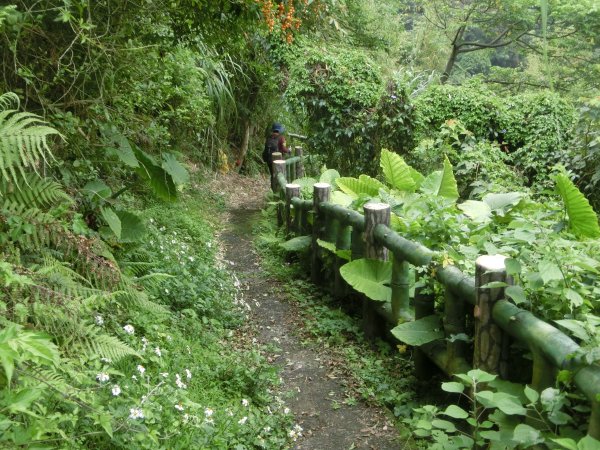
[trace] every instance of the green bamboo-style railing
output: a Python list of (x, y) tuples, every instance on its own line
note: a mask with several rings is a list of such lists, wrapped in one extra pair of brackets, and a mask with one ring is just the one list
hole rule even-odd
[[(278, 211), (278, 224), (286, 227), (286, 236), (312, 234), (311, 277), (315, 283), (322, 283), (322, 250), (317, 244), (318, 238), (335, 244), (337, 249), (351, 250), (351, 260), (366, 257), (383, 259), (388, 257), (392, 262), (391, 303), (373, 302), (363, 299), (363, 323), (368, 336), (370, 329), (384, 325), (379, 317), (392, 328), (401, 322), (425, 317), (434, 313), (434, 297), (422, 291), (415, 291), (414, 306), (410, 306), (409, 287), (409, 266), (426, 267), (445, 289), (443, 328), (447, 337), (465, 332), (468, 316), (475, 324), (473, 365), (506, 378), (508, 368), (506, 350), (509, 336), (526, 345), (533, 356), (532, 387), (539, 391), (553, 385), (557, 370), (568, 369), (574, 373), (574, 383), (590, 402), (591, 406), (588, 435), (600, 440), (600, 367), (583, 363), (577, 356), (580, 350), (576, 342), (556, 328), (504, 299), (504, 288), (481, 288), (491, 281), (512, 282), (506, 274), (502, 257), (483, 257), (478, 259), (476, 277), (465, 275), (457, 267), (438, 264), (438, 254), (418, 243), (405, 239), (389, 227), (389, 205), (377, 204), (375, 208), (365, 204), (365, 215), (329, 202), (330, 186), (325, 183), (316, 183), (312, 201), (300, 199), (300, 186), (287, 183), (297, 177), (298, 167), (302, 167), (302, 150), (295, 158), (274, 161), (274, 193), (280, 200)], [(470, 370), (465, 343), (459, 340), (440, 340), (419, 347), (415, 354), (416, 370), (427, 370), (426, 357), (448, 374), (463, 373)], [(339, 275), (339, 267), (344, 263), (336, 257), (334, 263), (333, 295), (342, 297), (350, 289)], [(377, 223), (377, 216), (383, 217), (383, 223)], [(384, 222), (387, 208), (388, 224)]]

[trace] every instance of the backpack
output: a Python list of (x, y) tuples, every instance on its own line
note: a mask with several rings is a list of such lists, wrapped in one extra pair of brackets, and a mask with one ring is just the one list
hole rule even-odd
[(274, 136), (270, 136), (266, 141), (262, 156), (264, 162), (270, 164), (272, 163), (272, 153), (279, 151), (279, 142), (280, 136), (276, 135)]

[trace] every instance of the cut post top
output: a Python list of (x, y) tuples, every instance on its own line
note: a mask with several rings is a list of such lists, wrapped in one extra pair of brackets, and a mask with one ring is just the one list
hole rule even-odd
[(286, 183), (286, 188), (291, 189), (298, 189), (302, 187), (298, 184), (288, 183), (287, 185)]
[(322, 189), (330, 188), (332, 186), (328, 183), (322, 182), (318, 182), (313, 185), (315, 187), (313, 188)]
[(476, 260), (476, 265), (480, 267), (485, 271), (490, 272), (502, 272), (506, 270), (505, 261), (509, 257), (502, 255), (495, 254), (497, 255), (485, 255), (479, 256)]
[(366, 209), (374, 211), (389, 209), (391, 208), (389, 204), (383, 203), (368, 203), (364, 205), (364, 209)]
[(286, 163), (286, 161), (282, 159), (278, 159), (273, 161), (273, 164), (279, 165), (283, 164), (284, 166)]

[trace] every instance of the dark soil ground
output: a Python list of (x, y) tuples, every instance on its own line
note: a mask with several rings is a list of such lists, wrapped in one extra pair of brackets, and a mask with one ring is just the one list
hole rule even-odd
[(270, 355), (270, 359), (281, 368), (283, 383), (282, 391), (290, 394), (286, 401), (301, 428), (303, 436), (295, 443), (295, 449), (327, 450), (370, 449), (383, 450), (405, 448), (398, 438), (398, 432), (387, 418), (384, 410), (361, 403), (351, 406), (344, 403), (345, 395), (344, 385), (350, 382), (340, 378), (340, 371), (334, 369), (327, 351), (308, 344), (302, 334), (302, 324), (297, 306), (282, 294), (278, 281), (269, 278), (261, 266), (261, 262), (253, 247), (252, 224), (258, 219), (267, 191), (267, 181), (230, 176), (225, 179), (216, 180), (212, 187), (222, 192), (230, 192), (232, 186), (237, 186), (228, 203), (228, 220), (221, 235), (223, 246), (223, 258), (231, 267), (240, 281), (245, 300), (252, 307), (251, 324), (248, 330), (262, 344), (269, 344), (280, 351)]

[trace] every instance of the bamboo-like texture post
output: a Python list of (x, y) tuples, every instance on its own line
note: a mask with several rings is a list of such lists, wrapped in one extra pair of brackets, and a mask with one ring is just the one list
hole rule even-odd
[(280, 188), (278, 181), (278, 174), (282, 174), (285, 176), (286, 165), (284, 160), (273, 160), (273, 172), (275, 187), (274, 191), (277, 197), (279, 197), (280, 202), (278, 202), (277, 211), (277, 222), (279, 228), (283, 225), (284, 214), (283, 212), (284, 208), (282, 202), (284, 193), (281, 192)]
[(394, 255), (393, 260), (391, 282), (391, 288), (392, 292), (391, 297), (391, 305), (392, 317), (395, 323), (399, 321), (412, 321), (412, 316), (409, 309), (410, 272), (409, 269), (409, 263)]
[[(432, 286), (424, 286), (416, 289), (414, 301), (415, 315), (415, 320), (417, 320), (434, 314), (435, 310), (435, 303)], [(414, 352), (415, 375), (420, 380), (429, 380), (435, 371), (434, 365), (423, 350), (415, 347)]]
[(492, 319), (492, 310), (495, 302), (504, 298), (504, 287), (484, 287), (490, 283), (495, 282), (509, 283), (510, 279), (507, 275), (504, 261), (507, 257), (500, 255), (483, 255), (476, 259), (476, 303), (474, 311), (475, 332), (474, 345), (473, 366), (494, 374), (500, 374), (503, 350), (503, 331)]
[(295, 149), (295, 156), (300, 157), (300, 159), (297, 163), (296, 168), (296, 175), (295, 173), (296, 180), (305, 176), (305, 173), (303, 163), (303, 148), (300, 146), (296, 146)]
[(447, 339), (447, 352), (449, 360), (453, 360), (466, 357), (466, 342), (460, 339), (455, 339), (451, 342), (449, 339), (454, 335), (463, 334), (466, 332), (466, 314), (464, 302), (449, 289), (446, 288), (444, 294), (445, 300), (444, 304), (445, 310), (443, 322), (445, 334)]
[(331, 185), (327, 183), (315, 183), (313, 187), (313, 211), (314, 209), (313, 225), (311, 263), (311, 280), (317, 284), (321, 282), (322, 266), (322, 262), (320, 256), (320, 249), (317, 241), (322, 234), (325, 221), (324, 215), (320, 210), (319, 205), (324, 202), (328, 202), (330, 197), (331, 189)]
[(300, 196), (300, 185), (294, 184), (286, 184), (286, 202), (285, 207), (286, 229), (286, 235), (289, 239), (291, 232), (296, 230), (292, 230), (292, 207), (291, 202), (292, 198)]
[[(382, 203), (369, 203), (364, 205), (365, 231), (365, 256), (370, 259), (387, 260), (387, 249), (381, 245), (375, 240), (374, 231), (377, 226), (381, 224), (389, 226), (391, 217), (391, 209), (390, 205)], [(368, 339), (373, 339), (379, 335), (382, 330), (381, 326), (382, 321), (379, 317), (373, 304), (368, 298), (363, 297), (363, 328), (365, 335)]]

